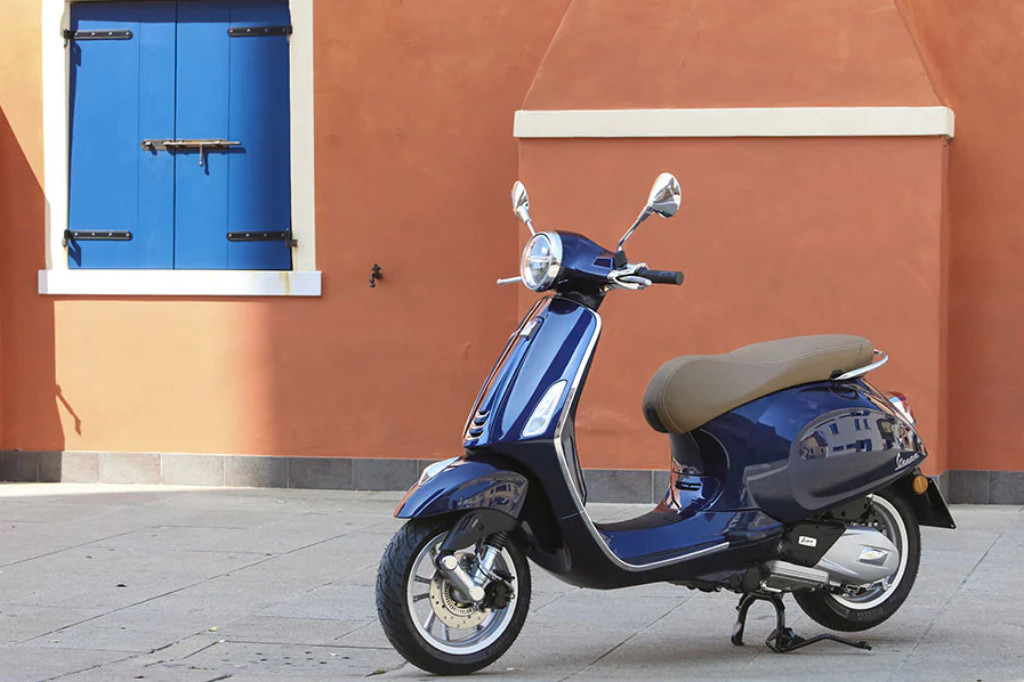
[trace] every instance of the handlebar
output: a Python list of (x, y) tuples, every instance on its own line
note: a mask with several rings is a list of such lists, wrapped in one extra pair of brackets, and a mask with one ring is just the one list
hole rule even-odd
[(684, 274), (680, 271), (671, 271), (655, 270), (641, 267), (634, 273), (638, 276), (649, 280), (654, 284), (664, 284), (681, 285), (684, 280)]

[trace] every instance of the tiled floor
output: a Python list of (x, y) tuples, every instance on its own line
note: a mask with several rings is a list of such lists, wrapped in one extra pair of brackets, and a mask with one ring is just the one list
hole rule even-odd
[[(275, 489), (213, 489), (67, 484), (0, 484), (0, 681), (45, 680), (128, 680), (206, 682), (217, 680), (336, 680), (377, 675), (387, 678), (423, 678), (391, 649), (377, 623), (372, 589), (381, 552), (399, 523), (390, 516), (399, 494)], [(484, 674), (504, 680), (606, 679), (867, 680), (1024, 680), (1024, 508), (1013, 506), (954, 507), (958, 531), (925, 529), (922, 569), (914, 592), (896, 617), (864, 635), (875, 648), (869, 653), (827, 643), (785, 656), (773, 655), (760, 643), (774, 625), (769, 608), (755, 605), (748, 625), (747, 646), (738, 649), (729, 643), (736, 599), (732, 594), (699, 594), (666, 584), (603, 593), (570, 588), (535, 568), (532, 610), (517, 644)], [(594, 504), (593, 515), (605, 519), (630, 517), (646, 506)], [(798, 633), (813, 634), (820, 630), (791, 603), (788, 614)]]

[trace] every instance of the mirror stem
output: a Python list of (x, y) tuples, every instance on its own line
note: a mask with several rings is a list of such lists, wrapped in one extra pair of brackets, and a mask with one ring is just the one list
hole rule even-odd
[(635, 222), (623, 236), (618, 243), (616, 251), (622, 252), (623, 246), (639, 226), (641, 224), (651, 215), (651, 208), (645, 208), (638, 217)]

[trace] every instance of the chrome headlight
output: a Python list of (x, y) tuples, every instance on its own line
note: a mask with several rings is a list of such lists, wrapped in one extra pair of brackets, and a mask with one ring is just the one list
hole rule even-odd
[(534, 291), (544, 291), (553, 285), (561, 269), (563, 252), (561, 239), (557, 233), (547, 232), (535, 234), (528, 242), (524, 250), (521, 263), (521, 275), (525, 286)]

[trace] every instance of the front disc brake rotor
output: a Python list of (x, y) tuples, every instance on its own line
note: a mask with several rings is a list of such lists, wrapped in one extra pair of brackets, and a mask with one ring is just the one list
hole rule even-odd
[(478, 609), (471, 604), (462, 603), (456, 598), (451, 584), (438, 572), (431, 581), (429, 592), (431, 605), (435, 614), (440, 621), (448, 626), (463, 629), (476, 627), (486, 619), (488, 612)]

